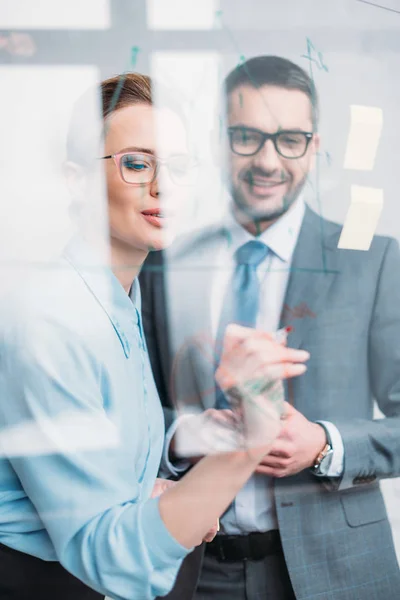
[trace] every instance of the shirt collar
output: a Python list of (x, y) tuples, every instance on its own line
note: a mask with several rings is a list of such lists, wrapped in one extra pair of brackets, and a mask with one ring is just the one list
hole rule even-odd
[(70, 241), (64, 251), (64, 256), (78, 273), (108, 316), (121, 343), (126, 357), (129, 358), (132, 341), (132, 321), (140, 327), (140, 310), (141, 302), (139, 284), (135, 278), (129, 296), (124, 290), (108, 265), (108, 257), (98, 252), (82, 238), (77, 236)]
[(266, 230), (258, 236), (252, 235), (238, 223), (230, 210), (224, 226), (230, 239), (230, 247), (233, 253), (241, 246), (247, 242), (257, 239), (262, 242), (277, 256), (282, 260), (286, 262), (290, 262), (295, 248), (301, 227), (305, 212), (305, 202), (301, 195), (291, 207), (288, 211)]

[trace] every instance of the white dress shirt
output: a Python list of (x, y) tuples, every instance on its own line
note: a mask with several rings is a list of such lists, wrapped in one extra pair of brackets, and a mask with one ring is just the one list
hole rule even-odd
[[(215, 263), (226, 265), (226, 269), (216, 269), (212, 282), (211, 297), (211, 318), (212, 334), (216, 337), (223, 303), (227, 286), (231, 283), (236, 264), (234, 256), (237, 249), (247, 242), (256, 239), (264, 243), (269, 249), (266, 259), (256, 268), (260, 284), (260, 299), (256, 325), (261, 330), (273, 332), (278, 329), (291, 268), (292, 258), (305, 212), (304, 200), (300, 197), (289, 210), (264, 232), (255, 237), (238, 224), (230, 212), (224, 222), (228, 243), (222, 242)], [(234, 502), (221, 519), (222, 532), (229, 534), (244, 534), (254, 531), (265, 531), (278, 528), (274, 499), (272, 478), (256, 473), (238, 493)], [(336, 477), (341, 475), (343, 468), (344, 449), (340, 434), (335, 426), (329, 422), (321, 421), (329, 431), (334, 452), (331, 464), (325, 476)], [(177, 469), (169, 463), (166, 449), (163, 464), (167, 463), (170, 471), (175, 474), (184, 470), (185, 464), (181, 463)], [(167, 446), (176, 428), (173, 424), (167, 435)]]

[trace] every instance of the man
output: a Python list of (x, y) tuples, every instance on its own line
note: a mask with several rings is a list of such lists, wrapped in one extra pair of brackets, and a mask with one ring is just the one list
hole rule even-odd
[[(175, 246), (163, 271), (159, 256), (150, 256), (149, 268), (142, 273), (142, 282), (145, 328), (155, 376), (164, 404), (181, 408), (189, 404), (206, 409), (230, 406), (212, 382), (219, 353), (212, 354), (213, 340), (220, 337), (227, 323), (242, 315), (259, 330), (273, 331), (285, 325), (293, 326), (287, 345), (311, 352), (307, 372), (286, 386), (286, 410), (281, 433), (255, 474), (222, 517), (220, 535), (206, 548), (195, 596), (196, 600), (314, 599), (325, 600), (400, 598), (400, 576), (379, 480), (400, 475), (400, 292), (398, 247), (394, 240), (376, 235), (368, 252), (337, 249), (341, 227), (321, 218), (305, 205), (301, 194), (318, 148), (318, 107), (314, 84), (302, 69), (281, 57), (255, 57), (232, 71), (226, 78), (231, 212), (222, 225), (212, 227)], [(247, 289), (239, 275), (244, 267), (257, 276)], [(387, 418), (373, 420), (373, 398)], [(177, 463), (169, 468), (177, 475), (186, 465)], [(174, 590), (179, 598), (179, 578)]]

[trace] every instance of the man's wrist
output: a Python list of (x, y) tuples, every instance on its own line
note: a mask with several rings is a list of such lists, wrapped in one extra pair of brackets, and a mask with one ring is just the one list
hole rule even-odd
[(314, 475), (323, 477), (327, 477), (331, 466), (334, 454), (333, 446), (329, 430), (324, 423), (319, 422), (315, 423), (324, 431), (325, 443), (324, 447), (320, 451), (315, 460), (315, 462), (311, 469)]
[(317, 464), (319, 465), (321, 458), (321, 454), (323, 454), (326, 449), (326, 446), (329, 445), (330, 447), (330, 440), (327, 434), (325, 427), (319, 423), (314, 423), (316, 434), (316, 446), (317, 450), (311, 464), (310, 463), (310, 468), (314, 468)]

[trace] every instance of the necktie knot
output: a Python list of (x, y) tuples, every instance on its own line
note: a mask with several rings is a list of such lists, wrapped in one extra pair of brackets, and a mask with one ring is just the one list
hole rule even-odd
[(242, 264), (251, 266), (256, 267), (266, 258), (268, 251), (268, 247), (264, 243), (257, 241), (250, 241), (238, 248), (235, 253), (235, 257), (237, 264)]

